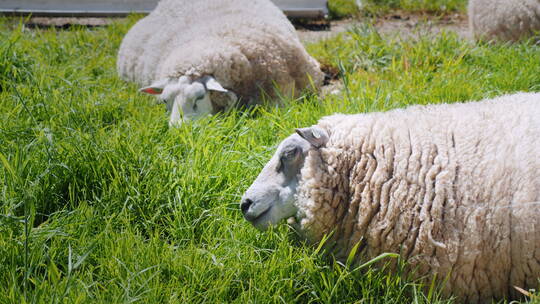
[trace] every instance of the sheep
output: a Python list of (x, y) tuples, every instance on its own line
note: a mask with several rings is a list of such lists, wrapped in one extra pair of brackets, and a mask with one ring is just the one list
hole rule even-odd
[(466, 103), (417, 106), (380, 113), (348, 115), (337, 114), (322, 118), (317, 125), (301, 129), (281, 142), (276, 152), (241, 199), (240, 207), (245, 218), (262, 231), (286, 218), (308, 242), (316, 243), (328, 236), (327, 245), (338, 260), (345, 260), (355, 245), (364, 257), (371, 258), (385, 252), (393, 252), (401, 255), (414, 275), (420, 278), (435, 277), (443, 286), (443, 294), (456, 296), (465, 303), (485, 302), (493, 298), (518, 297), (512, 286), (538, 288), (540, 273), (540, 93), (518, 93), (487, 100)]
[(301, 43), (294, 28), (281, 11), (268, 0), (162, 0), (150, 14), (136, 23), (123, 39), (118, 53), (117, 68), (119, 75), (127, 81), (133, 81), (143, 86), (139, 91), (155, 95), (167, 104), (167, 109), (171, 112), (170, 125), (180, 123), (184, 119), (195, 118), (223, 111), (235, 105), (244, 106), (259, 104), (266, 96), (271, 101), (284, 96), (295, 97), (304, 89), (317, 89), (322, 83), (324, 76), (317, 61), (308, 54)]
[(540, 31), (540, 0), (470, 0), (468, 6), (469, 26), (474, 37), (487, 40), (512, 41), (516, 41), (530, 36), (535, 32)]

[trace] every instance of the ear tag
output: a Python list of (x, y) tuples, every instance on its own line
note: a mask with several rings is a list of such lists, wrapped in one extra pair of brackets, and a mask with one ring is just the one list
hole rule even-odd
[(148, 88), (143, 88), (139, 90), (142, 92), (147, 93), (153, 95), (157, 95), (161, 94), (163, 90), (151, 87), (146, 87)]

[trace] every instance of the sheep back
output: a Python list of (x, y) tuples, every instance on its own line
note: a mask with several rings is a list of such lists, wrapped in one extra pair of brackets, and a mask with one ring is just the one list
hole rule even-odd
[(534, 31), (540, 31), (540, 0), (470, 0), (468, 5), (469, 25), (473, 35), (477, 38), (491, 40), (514, 41), (531, 36)]
[[(169, 77), (190, 76), (195, 78), (206, 75), (212, 75), (225, 87), (231, 89), (247, 102), (260, 99), (259, 93), (261, 89), (272, 97), (282, 94), (293, 95), (294, 90), (299, 91), (310, 86), (312, 80), (316, 87), (322, 84), (323, 75), (316, 60), (309, 56), (300, 42), (293, 26), (276, 6), (267, 0), (222, 0), (204, 1), (162, 0), (151, 14), (141, 20), (129, 31), (121, 45), (118, 58), (118, 70), (120, 75), (129, 81), (135, 81), (141, 85), (148, 85), (155, 80)], [(279, 88), (279, 92), (274, 92), (275, 85)]]
[(480, 302), (509, 296), (516, 297), (513, 286), (536, 289), (540, 275), (540, 125), (540, 94), (521, 93), (485, 101), (462, 104), (417, 106), (380, 113), (352, 115), (334, 115), (322, 119), (318, 125), (331, 135), (325, 148), (310, 151), (302, 170), (298, 194), (299, 230), (312, 242), (319, 242), (324, 235), (331, 234), (329, 245), (338, 259), (345, 259), (353, 246), (359, 243), (360, 249), (367, 257), (374, 257), (384, 252), (397, 252), (408, 261), (417, 276), (436, 275), (440, 282), (445, 280), (444, 291), (457, 296), (465, 302)]

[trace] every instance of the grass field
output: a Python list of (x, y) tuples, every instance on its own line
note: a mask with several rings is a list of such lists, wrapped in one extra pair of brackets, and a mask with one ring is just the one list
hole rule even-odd
[(271, 155), (276, 144), (299, 127), (315, 123), (321, 116), (337, 112), (350, 113), (387, 110), (417, 104), (464, 101), (518, 91), (540, 91), (540, 46), (525, 42), (513, 45), (472, 44), (450, 33), (408, 40), (381, 36), (369, 25), (357, 27), (335, 38), (308, 46), (308, 50), (323, 63), (341, 71), (344, 88), (339, 95), (307, 95), (297, 100), (284, 100), (282, 107), (263, 106), (245, 111), (233, 111), (170, 129), (163, 105), (156, 105), (152, 98), (137, 93), (137, 86), (118, 79), (115, 69), (116, 52), (123, 36), (136, 18), (132, 17), (102, 28), (26, 29), (7, 19), (0, 20), (0, 303), (396, 303), (452, 303), (451, 299), (441, 299), (436, 288), (421, 287), (419, 283), (375, 267), (351, 268), (335, 262), (321, 251), (300, 242), (285, 225), (266, 233), (259, 232), (242, 219), (238, 206), (239, 198)]
[[(329, 0), (328, 4), (332, 17), (342, 17), (354, 15), (380, 15), (388, 13), (394, 10), (400, 10), (405, 12), (418, 13), (425, 13), (437, 15), (442, 15), (450, 13), (463, 12), (465, 11), (467, 0)], [(357, 3), (361, 5), (361, 10), (358, 9)]]

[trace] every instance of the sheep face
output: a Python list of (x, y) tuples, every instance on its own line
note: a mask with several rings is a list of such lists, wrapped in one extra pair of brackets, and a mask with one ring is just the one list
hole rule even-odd
[(298, 129), (296, 134), (290, 136), (280, 143), (276, 152), (260, 173), (254, 182), (245, 193), (241, 201), (240, 206), (246, 220), (250, 221), (256, 228), (263, 230), (278, 223), (279, 221), (293, 216), (297, 213), (296, 200), (297, 190), (301, 176), (301, 170), (304, 164), (304, 161), (310, 149), (318, 149), (326, 143), (328, 136), (324, 130), (314, 127), (310, 128)]
[(141, 92), (158, 95), (158, 99), (167, 105), (167, 109), (170, 113), (169, 125), (174, 126), (179, 126), (184, 121), (202, 117), (215, 113), (215, 106), (210, 97), (210, 91), (225, 93), (228, 100), (228, 105), (232, 105), (236, 100), (236, 95), (223, 88), (212, 76), (206, 76), (193, 81), (189, 77), (183, 76), (177, 79), (165, 79), (154, 82), (151, 86), (140, 89)]

